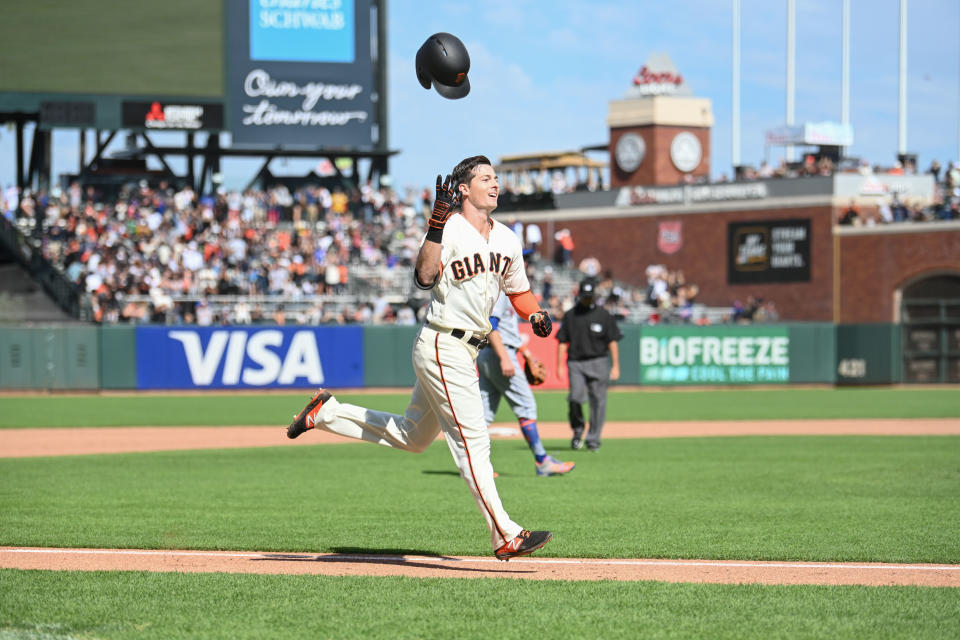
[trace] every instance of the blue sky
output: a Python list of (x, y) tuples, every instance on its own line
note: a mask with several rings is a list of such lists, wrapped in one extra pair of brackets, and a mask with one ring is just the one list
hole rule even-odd
[[(711, 99), (715, 121), (711, 137), (711, 166), (714, 177), (731, 172), (732, 3), (728, 0), (623, 1), (573, 0), (486, 0), (482, 3), (426, 2), (411, 0), (389, 0), (389, 145), (401, 153), (390, 161), (394, 186), (426, 186), (464, 157), (482, 152), (495, 160), (504, 155), (573, 149), (608, 142), (607, 116), (609, 101), (623, 99), (634, 75), (652, 53), (668, 53), (697, 96)], [(943, 165), (960, 157), (960, 3), (955, 0), (909, 0), (907, 150), (918, 154), (922, 170), (936, 157)], [(851, 118), (855, 141), (849, 153), (883, 165), (893, 163), (897, 149), (897, 105), (899, 0), (851, 0)], [(741, 0), (741, 160), (756, 165), (764, 158), (763, 131), (785, 122), (786, 0)], [(796, 0), (796, 123), (840, 119), (841, 39), (841, 0)], [(452, 32), (465, 42), (471, 57), (471, 95), (451, 102), (417, 84), (413, 63), (415, 53), (427, 36), (438, 31)], [(54, 173), (77, 170), (77, 133), (72, 131), (55, 134)], [(223, 165), (228, 186), (243, 186), (259, 165), (252, 161), (234, 160)], [(10, 183), (13, 131), (0, 129), (0, 182)], [(273, 161), (275, 173), (302, 173), (315, 163)], [(773, 147), (769, 157), (775, 162), (784, 150)]]

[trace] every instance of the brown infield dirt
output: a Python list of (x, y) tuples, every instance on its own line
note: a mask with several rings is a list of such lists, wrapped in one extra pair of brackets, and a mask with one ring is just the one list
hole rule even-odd
[[(0, 568), (62, 570), (128, 570), (170, 572), (202, 572), (480, 578), (512, 578), (542, 580), (599, 580), (783, 584), (960, 586), (960, 565), (798, 562), (738, 560), (654, 559), (595, 559), (522, 557), (504, 563), (492, 557), (418, 556), (281, 553), (246, 551), (24, 548), (0, 547)], [(128, 428), (58, 429), (0, 429), (0, 457), (24, 457), (271, 446), (304, 446), (351, 442), (324, 432), (307, 433), (296, 441), (286, 440), (284, 427), (138, 427)], [(605, 439), (763, 435), (960, 435), (960, 419), (919, 419), (915, 420), (869, 420), (665, 422), (608, 423), (604, 430)], [(539, 430), (543, 439), (569, 438), (569, 429), (564, 423), (540, 423)], [(496, 424), (491, 427), (492, 438), (521, 438), (519, 430), (513, 424)]]

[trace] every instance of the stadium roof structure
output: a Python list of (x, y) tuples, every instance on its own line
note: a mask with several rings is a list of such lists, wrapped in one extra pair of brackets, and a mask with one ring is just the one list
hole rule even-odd
[(535, 153), (502, 156), (497, 166), (499, 171), (510, 172), (535, 171), (546, 171), (556, 169), (578, 168), (597, 169), (605, 169), (609, 163), (588, 157), (583, 151), (574, 151), (555, 151)]

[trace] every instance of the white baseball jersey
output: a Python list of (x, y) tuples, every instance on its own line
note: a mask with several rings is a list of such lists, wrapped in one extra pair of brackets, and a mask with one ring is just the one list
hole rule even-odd
[(509, 294), (521, 293), (530, 289), (522, 258), (522, 245), (510, 228), (493, 219), (488, 241), (459, 213), (454, 213), (444, 227), (441, 258), (441, 275), (432, 290), (432, 297), (426, 312), (426, 323), (445, 329), (458, 329), (485, 334), (491, 330), (489, 317), (501, 290)]

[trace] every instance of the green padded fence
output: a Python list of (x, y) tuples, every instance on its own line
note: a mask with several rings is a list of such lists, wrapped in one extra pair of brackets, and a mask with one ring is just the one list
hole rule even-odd
[(414, 340), (420, 326), (372, 326), (364, 328), (364, 381), (366, 387), (406, 387), (415, 385), (416, 378), (411, 365), (411, 357)]
[(831, 384), (835, 383), (836, 347), (836, 327), (832, 324), (822, 323), (788, 324), (790, 344), (790, 383), (822, 383)]
[(100, 389), (99, 364), (99, 328), (95, 326), (45, 326), (41, 327), (0, 329), (0, 352), (2, 359), (0, 370), (0, 389), (40, 389), (57, 390)]
[(885, 384), (902, 381), (901, 352), (901, 333), (899, 325), (883, 323), (884, 324), (853, 324), (836, 326), (837, 359), (836, 382), (839, 385)]
[[(622, 325), (620, 385), (711, 385), (816, 383), (846, 385), (900, 383), (902, 379), (902, 339), (899, 325), (885, 324), (830, 325), (819, 322), (769, 325), (661, 326)], [(47, 390), (136, 389), (136, 328), (132, 326), (59, 326), (0, 327), (0, 389)], [(363, 329), (365, 387), (410, 387), (416, 382), (411, 365), (411, 352), (418, 326), (370, 326)]]
[(137, 384), (136, 359), (136, 328), (131, 325), (117, 325), (101, 327), (100, 378), (102, 388), (119, 390), (130, 389), (135, 389)]

